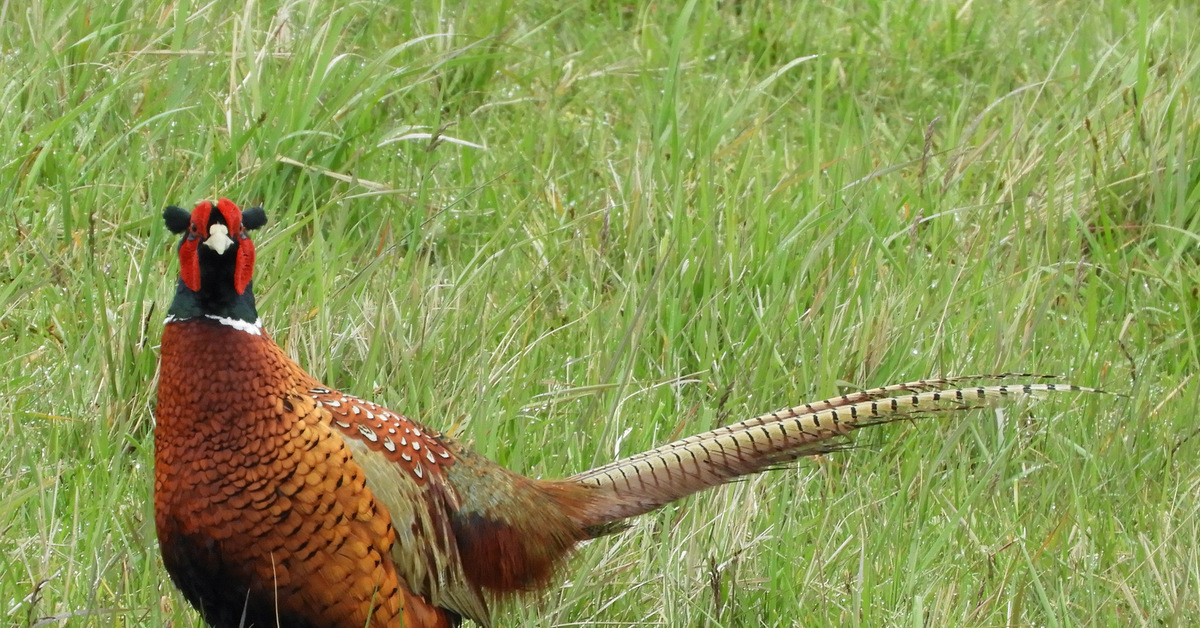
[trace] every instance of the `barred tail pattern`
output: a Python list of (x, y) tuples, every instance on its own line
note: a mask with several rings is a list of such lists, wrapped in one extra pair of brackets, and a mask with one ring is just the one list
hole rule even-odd
[(846, 445), (840, 438), (859, 428), (900, 419), (927, 412), (966, 410), (992, 400), (1013, 396), (1036, 397), (1055, 392), (1104, 392), (1095, 389), (1065, 384), (1035, 383), (966, 387), (961, 384), (982, 379), (1016, 377), (1043, 377), (1034, 375), (1006, 374), (999, 375), (930, 379), (877, 388), (784, 409), (669, 443), (664, 446), (578, 474), (569, 480), (599, 489), (600, 499), (590, 511), (587, 527), (603, 529), (606, 525), (644, 513), (697, 492), (805, 456), (830, 452)]

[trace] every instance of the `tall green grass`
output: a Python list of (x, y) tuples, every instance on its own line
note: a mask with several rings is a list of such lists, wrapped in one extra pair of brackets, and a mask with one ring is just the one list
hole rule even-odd
[(159, 560), (151, 508), (156, 347), (177, 267), (160, 208), (220, 196), (267, 207), (270, 225), (258, 238), (258, 305), (273, 336), (315, 376), (469, 440), (486, 455), (528, 475), (561, 476), (727, 421), (841, 391), (940, 374), (1029, 369), (1129, 394), (1124, 399), (1078, 397), (927, 419), (862, 433), (856, 449), (748, 480), (641, 518), (630, 532), (587, 544), (551, 591), (502, 608), (499, 625), (1190, 626), (1200, 622), (1200, 546), (1197, 400), (1200, 212), (1197, 10), (1174, 3), (912, 2), (574, 2), (200, 2), (0, 3), (0, 180), (5, 192), (0, 228), (0, 621), (12, 626), (195, 626), (199, 621), (170, 583)]

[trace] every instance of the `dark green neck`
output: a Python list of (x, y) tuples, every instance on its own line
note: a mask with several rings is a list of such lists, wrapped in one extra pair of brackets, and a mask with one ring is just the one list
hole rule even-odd
[(182, 280), (178, 281), (175, 295), (168, 312), (169, 317), (175, 320), (181, 320), (205, 316), (243, 321), (252, 325), (258, 320), (253, 291), (253, 281), (248, 285), (242, 294), (237, 294), (230, 281), (222, 282), (203, 277), (200, 291), (191, 291)]

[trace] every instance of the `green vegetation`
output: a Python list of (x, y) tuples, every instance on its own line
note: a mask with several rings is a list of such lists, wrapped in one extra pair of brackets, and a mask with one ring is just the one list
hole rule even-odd
[(560, 476), (696, 431), (803, 400), (931, 375), (1019, 370), (1055, 374), (1130, 397), (1074, 396), (902, 423), (861, 433), (857, 448), (696, 497), (639, 520), (631, 531), (586, 545), (551, 591), (503, 608), (501, 626), (620, 625), (711, 626), (1188, 626), (1200, 623), (1200, 424), (1197, 420), (1200, 306), (1199, 12), (1167, 2), (859, 2), (844, 6), (782, 0), (624, 2), (520, 0), (430, 3), (44, 0), (0, 4), (0, 185), (0, 568), (0, 623), (16, 626), (198, 626), (197, 618), (170, 583), (158, 557), (151, 503), (156, 347), (178, 264), (160, 209), (221, 196), (267, 207), (270, 223), (257, 237), (260, 309), (272, 334), (315, 376), (473, 441), (484, 454), (528, 475)]

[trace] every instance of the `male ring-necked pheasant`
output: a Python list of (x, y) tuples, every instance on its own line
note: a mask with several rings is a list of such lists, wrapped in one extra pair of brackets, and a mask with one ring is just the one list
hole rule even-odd
[(965, 408), (979, 400), (1014, 393), (1091, 389), (1047, 384), (953, 388), (967, 378), (926, 380), (869, 390), (775, 412), (692, 437), (561, 480), (535, 480), (511, 472), (398, 413), (322, 385), (293, 362), (263, 331), (253, 297), (254, 246), (247, 232), (266, 224), (262, 208), (241, 211), (227, 199), (197, 204), (191, 212), (171, 206), (163, 213), (168, 229), (183, 236), (179, 246), (180, 278), (163, 333), (155, 435), (155, 514), (164, 563), (173, 580), (208, 623), (216, 627), (363, 628), (438, 628), (458, 625), (465, 618), (490, 627), (489, 600), (544, 585), (575, 544), (617, 528), (616, 523), (707, 488), (802, 457), (836, 449), (840, 436), (898, 415), (938, 407)]

